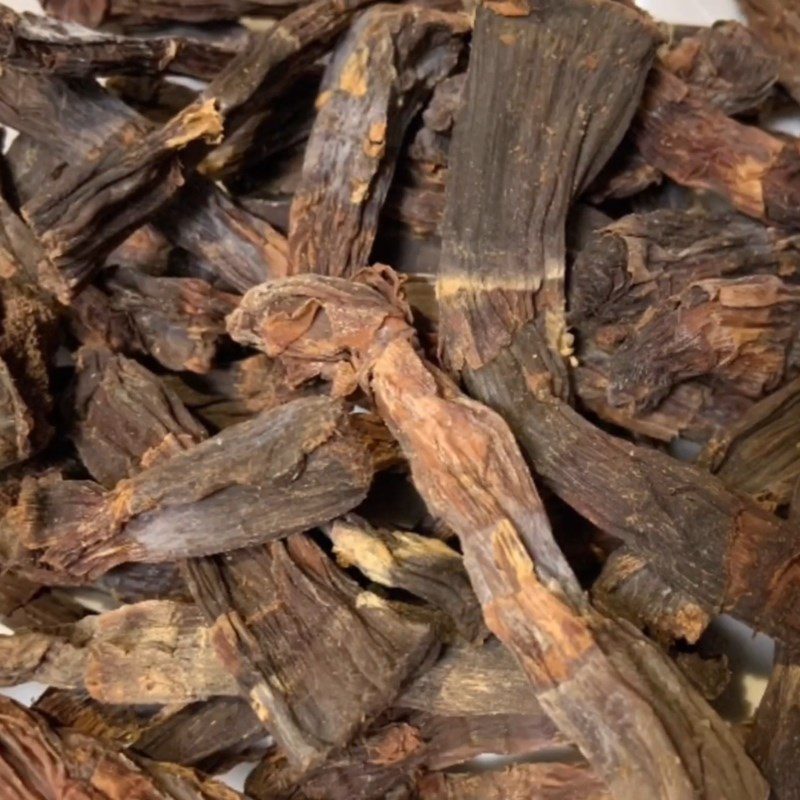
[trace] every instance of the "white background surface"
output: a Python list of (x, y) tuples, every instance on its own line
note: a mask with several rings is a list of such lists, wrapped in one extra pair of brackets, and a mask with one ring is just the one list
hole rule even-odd
[[(754, 636), (746, 627), (729, 619), (723, 618), (715, 624), (712, 634), (720, 643), (725, 642), (724, 650), (731, 656), (731, 665), (735, 673), (733, 684), (723, 699), (722, 705), (726, 713), (731, 719), (740, 720), (750, 714), (762, 695), (772, 660), (772, 642), (764, 636)], [(647, 10), (660, 20), (675, 23), (707, 25), (719, 19), (735, 19), (744, 22), (735, 0), (639, 0), (639, 6)], [(37, 684), (28, 684), (2, 692), (29, 704), (37, 697), (44, 687)], [(40, 11), (39, 4), (34, 0), (4, 0), (5, 4), (19, 11)], [(250, 768), (244, 765), (228, 776), (228, 782), (235, 788), (241, 788), (244, 776)], [(781, 124), (780, 128), (792, 130), (792, 125)]]

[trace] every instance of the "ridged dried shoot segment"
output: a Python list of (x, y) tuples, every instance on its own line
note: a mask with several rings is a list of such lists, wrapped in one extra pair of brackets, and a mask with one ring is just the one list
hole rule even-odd
[(400, 146), (409, 124), (429, 93), (456, 68), (463, 48), (463, 37), (468, 28), (465, 17), (416, 6), (377, 5), (363, 14), (354, 24), (327, 69), (317, 101), (318, 112), (305, 153), (302, 176), (292, 203), (289, 239), (291, 275), (306, 272), (350, 276), (368, 264), (381, 210), (392, 180)]

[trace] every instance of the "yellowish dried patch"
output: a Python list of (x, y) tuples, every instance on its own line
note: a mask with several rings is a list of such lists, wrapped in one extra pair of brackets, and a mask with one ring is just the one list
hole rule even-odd
[(386, 137), (387, 125), (385, 121), (370, 124), (367, 137), (364, 143), (363, 149), (366, 155), (377, 160), (384, 156), (386, 148)]
[(485, 3), (485, 7), (498, 15), (508, 17), (518, 17), (529, 16), (532, 10), (530, 4), (527, 0), (490, 0)]
[(199, 104), (193, 105), (179, 114), (169, 126), (177, 129), (175, 135), (166, 140), (166, 147), (173, 149), (179, 149), (191, 142), (201, 138), (211, 143), (219, 143), (222, 139), (224, 129), (222, 116), (217, 108), (215, 99), (209, 99)]
[(357, 49), (346, 61), (341, 73), (339, 81), (339, 87), (342, 91), (355, 97), (362, 97), (366, 95), (368, 89), (367, 72), (367, 66), (370, 52), (368, 48), (364, 47)]
[(369, 181), (357, 180), (352, 181), (352, 188), (350, 198), (351, 203), (358, 205), (364, 202), (369, 190)]

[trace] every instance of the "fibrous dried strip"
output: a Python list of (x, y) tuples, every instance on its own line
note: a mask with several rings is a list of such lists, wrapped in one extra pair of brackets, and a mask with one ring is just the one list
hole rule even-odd
[(42, 265), (41, 282), (67, 303), (76, 288), (85, 283), (110, 252), (138, 227), (159, 211), (174, 195), (185, 181), (181, 151), (199, 140), (216, 140), (222, 132), (222, 118), (213, 100), (188, 107), (156, 131), (126, 145), (114, 140), (79, 163), (66, 167), (56, 180), (24, 205), (23, 215), (42, 244), (48, 260)]
[(657, 67), (651, 74), (634, 131), (635, 144), (648, 161), (678, 184), (720, 194), (742, 213), (778, 225), (796, 227), (800, 219), (797, 212), (800, 184), (796, 179), (800, 165), (800, 152), (794, 139), (785, 140), (759, 128), (742, 124), (714, 107), (673, 74)]
[(241, 16), (262, 14), (269, 16), (279, 15), (301, 4), (294, 0), (43, 0), (42, 5), (47, 13), (63, 20), (75, 22), (92, 27), (108, 24), (127, 26), (149, 25), (166, 22), (201, 23), (238, 20)]
[(592, 587), (592, 597), (594, 605), (609, 615), (629, 621), (663, 643), (668, 644), (677, 639), (684, 639), (690, 643), (696, 643), (712, 619), (712, 610), (702, 605), (683, 592), (672, 588), (650, 566), (647, 560), (631, 552), (624, 546), (613, 553), (607, 561), (600, 576)]
[(343, 404), (323, 398), (295, 400), (228, 429), (186, 451), (120, 482), (115, 489), (106, 492), (89, 481), (64, 481), (57, 476), (25, 480), (18, 505), (6, 514), (5, 523), (41, 567), (81, 578), (97, 577), (125, 561), (161, 562), (244, 547), (318, 525), (351, 510), (364, 498), (372, 478), (373, 464), (363, 438), (351, 428)]
[(68, 690), (50, 689), (36, 702), (35, 707), (59, 725), (125, 748), (151, 759), (191, 766), (206, 772), (225, 771), (243, 758), (251, 757), (264, 737), (263, 725), (243, 700), (233, 696), (217, 696), (185, 705), (157, 706), (113, 705), (96, 701), (84, 690)]
[(434, 665), (416, 678), (395, 702), (398, 707), (418, 710), (445, 717), (485, 716), (495, 714), (517, 714), (536, 715), (541, 711), (523, 671), (510, 652), (495, 639), (491, 639), (481, 647), (467, 646), (451, 647)]
[(158, 74), (166, 71), (202, 78), (211, 78), (247, 45), (249, 35), (245, 28), (234, 26), (221, 32), (171, 28), (142, 32), (129, 36), (94, 31), (78, 24), (27, 13), (19, 15), (6, 8), (0, 14), (0, 49), (4, 63), (17, 69), (46, 72), (71, 77), (119, 74)]
[(566, 393), (566, 377), (562, 359), (572, 352), (564, 314), (565, 222), (570, 202), (590, 183), (620, 141), (635, 110), (658, 39), (656, 29), (640, 14), (617, 3), (549, 2), (534, 4), (527, 15), (505, 16), (488, 8), (479, 9), (465, 93), (465, 105), (454, 130), (438, 288), (441, 318), (441, 349), (452, 368), (480, 367), (508, 345), (514, 331), (535, 317), (541, 337), (541, 378), (531, 375), (531, 381), (554, 382), (556, 393)]
[(378, 223), (379, 214), (391, 182), (401, 141), (409, 124), (434, 86), (456, 68), (463, 45), (461, 38), (468, 28), (466, 18), (420, 7), (379, 5), (362, 14), (336, 52), (323, 81), (317, 103), (319, 110), (306, 150), (301, 181), (293, 200), (289, 237), (291, 273), (314, 271), (322, 274), (349, 275), (367, 265)]
[(774, 53), (768, 50), (748, 28), (736, 21), (724, 21), (707, 28), (701, 28), (681, 38), (662, 55), (661, 62), (664, 67), (692, 87), (693, 93), (724, 113), (731, 115), (757, 111), (768, 99), (778, 78), (780, 62)]
[(424, 600), (450, 617), (451, 622), (459, 633), (470, 641), (478, 640), (485, 635), (479, 604), (472, 590), (460, 555), (441, 540), (403, 531), (391, 531), (373, 528), (366, 521), (352, 515), (334, 522), (327, 530), (338, 563), (343, 567), (356, 567), (369, 579), (381, 585), (402, 589)]
[(250, 418), (264, 411), (313, 392), (306, 386), (295, 387), (289, 380), (286, 368), (281, 362), (260, 353), (216, 368), (202, 375), (165, 376), (165, 382), (178, 396), (195, 417), (215, 429), (219, 430)]
[(7, 697), (0, 700), (0, 780), (12, 800), (39, 800), (44, 797), (65, 798), (72, 800), (117, 800), (134, 797), (138, 800), (244, 800), (242, 795), (194, 771), (174, 765), (145, 760), (136, 761), (96, 739), (69, 730), (51, 727), (44, 716), (27, 709)]
[(180, 400), (159, 378), (137, 362), (104, 350), (85, 349), (79, 352), (75, 398), (76, 420), (72, 437), (84, 464), (94, 479), (111, 489), (121, 480), (193, 446), (207, 437), (206, 431), (190, 414)]
[(527, 757), (561, 744), (558, 734), (546, 716), (533, 717), (496, 715), (480, 718), (437, 717), (426, 714), (415, 715), (375, 727), (360, 740), (331, 755), (325, 763), (305, 773), (296, 771), (278, 754), (269, 754), (249, 776), (246, 785), (247, 793), (258, 800), (285, 800), (301, 797), (305, 800), (399, 800), (416, 796), (413, 791), (419, 772), (454, 767), (487, 752), (513, 757)]
[[(238, 339), (254, 344), (260, 336), (262, 349), (291, 359), (352, 358), (362, 386), (370, 389), (380, 412), (407, 457), (416, 486), (431, 512), (444, 520), (460, 537), (466, 567), (489, 627), (518, 658), (541, 705), (568, 739), (575, 742), (619, 797), (639, 798), (645, 784), (654, 796), (689, 798), (697, 796), (764, 797), (767, 788), (728, 730), (656, 647), (623, 625), (594, 613), (554, 540), (542, 505), (512, 434), (497, 414), (460, 394), (454, 385), (421, 359), (412, 346), (413, 333), (405, 319), (407, 307), (392, 276), (384, 269), (361, 274), (359, 284), (325, 276), (291, 278), (251, 290), (231, 320), (231, 333)], [(357, 319), (348, 308), (369, 308)]]
[(757, 403), (726, 430), (710, 441), (698, 460), (700, 464), (707, 467), (731, 488), (750, 495), (764, 507), (774, 511), (790, 504), (800, 473), (800, 379), (796, 379)]
[(311, 539), (299, 533), (282, 542), (218, 557), (188, 562), (187, 575), (195, 598), (215, 626), (215, 640), (219, 655), (286, 756), (296, 768), (305, 769), (320, 762), (331, 749), (345, 744), (363, 725), (390, 704), (405, 683), (434, 647), (435, 637), (429, 624), (399, 604), (393, 604), (360, 587), (339, 570)]
[[(795, 238), (744, 218), (667, 210), (626, 216), (595, 233), (575, 259), (569, 280), (570, 321), (577, 331), (579, 365), (575, 372), (577, 393), (586, 406), (602, 418), (637, 433), (668, 440), (687, 431), (707, 431), (726, 426), (764, 392), (786, 381), (797, 371), (796, 324), (788, 304), (756, 309), (760, 295), (747, 293), (744, 309), (731, 308), (720, 293), (704, 310), (699, 303), (705, 285), (739, 293), (747, 282), (756, 287), (780, 280), (780, 286), (790, 291), (797, 285), (800, 256)], [(661, 343), (667, 356), (643, 360), (636, 350), (646, 332), (679, 308), (681, 319)], [(705, 339), (700, 329), (695, 341), (687, 333), (693, 315), (710, 313), (709, 325), (721, 334), (715, 323), (727, 321), (729, 338)], [(642, 396), (637, 400), (627, 399), (618, 379), (633, 372), (640, 374)], [(765, 315), (751, 326), (753, 316)], [(738, 371), (746, 361), (751, 367)]]
[(162, 601), (147, 601), (89, 617), (51, 633), (24, 631), (0, 638), (2, 653), (2, 684), (7, 686), (32, 680), (63, 688), (83, 688), (96, 700), (107, 703), (184, 703), (219, 695), (234, 695), (237, 691), (235, 683), (215, 653), (211, 633), (201, 612), (191, 604)]
[(478, 774), (446, 774), (425, 776), (419, 782), (417, 787), (419, 800), (572, 800), (577, 797), (583, 800), (610, 800), (614, 796), (602, 781), (583, 765), (553, 763), (549, 764), (517, 764), (498, 771), (491, 771)]
[(739, 0), (738, 6), (744, 11), (749, 25), (768, 49), (780, 58), (780, 81), (795, 99), (800, 99), (800, 73), (797, 66), (797, 60), (800, 53), (800, 4), (795, 0)]

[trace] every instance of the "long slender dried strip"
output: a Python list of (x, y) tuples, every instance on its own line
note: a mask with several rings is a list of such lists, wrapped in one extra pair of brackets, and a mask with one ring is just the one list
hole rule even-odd
[(481, 647), (466, 646), (452, 647), (430, 668), (416, 678), (395, 702), (398, 707), (418, 710), (447, 717), (485, 716), (493, 714), (518, 714), (535, 715), (541, 710), (532, 693), (527, 678), (511, 654), (494, 638)]
[[(0, 76), (0, 120), (43, 143), (23, 156), (14, 173), (15, 182), (24, 188), (23, 198), (28, 201), (59, 164), (80, 162), (110, 140), (120, 142), (120, 148), (153, 128), (151, 123), (93, 81), (66, 81), (59, 78), (33, 75), (6, 68)], [(286, 242), (270, 225), (232, 202), (218, 188), (195, 177), (186, 187), (187, 197), (166, 206), (158, 223), (176, 235), (176, 244), (197, 256), (233, 288), (248, 288), (271, 274), (282, 274), (285, 262)], [(13, 146), (25, 144), (20, 136)], [(58, 127), (51, 124), (54, 118), (59, 119)]]
[(203, 168), (213, 175), (218, 173), (226, 160), (236, 153), (246, 151), (253, 143), (254, 137), (264, 135), (262, 121), (268, 120), (273, 102), (291, 86), (293, 80), (307, 71), (351, 21), (353, 14), (374, 0), (314, 0), (293, 13), (274, 27), (254, 39), (254, 45), (231, 62), (211, 83), (201, 96), (214, 99), (226, 120), (223, 150), (216, 154), (212, 152)]
[(264, 737), (263, 726), (244, 701), (237, 697), (218, 696), (183, 706), (177, 705), (160, 707), (103, 704), (95, 700), (83, 690), (67, 690), (49, 689), (33, 706), (59, 725), (125, 748), (151, 759), (190, 766), (206, 772), (218, 772), (230, 768), (241, 759), (251, 757)]
[(744, 11), (749, 25), (768, 48), (780, 58), (780, 81), (795, 99), (800, 99), (800, 73), (797, 66), (797, 60), (800, 53), (800, 4), (795, 0), (739, 0), (738, 4)]
[(529, 757), (562, 744), (554, 728), (543, 714), (537, 718), (495, 715), (490, 717), (465, 719), (417, 714), (406, 719), (379, 726), (344, 750), (332, 754), (324, 764), (303, 774), (293, 769), (280, 755), (268, 755), (247, 778), (246, 791), (257, 800), (288, 800), (299, 797), (309, 800), (399, 800), (416, 796), (413, 791), (417, 775), (423, 770), (443, 769), (459, 765), (487, 752), (513, 757)]
[(283, 364), (262, 354), (255, 354), (239, 361), (235, 361), (200, 375), (165, 376), (164, 381), (177, 395), (194, 416), (215, 430), (220, 430), (247, 419), (298, 397), (312, 393), (307, 386), (294, 387)]
[(335, 275), (351, 275), (368, 264), (381, 209), (393, 177), (395, 164), (406, 129), (430, 91), (457, 67), (468, 22), (462, 17), (413, 6), (379, 5), (362, 14), (336, 52), (322, 83), (318, 114), (306, 150), (303, 174), (292, 203), (289, 240), (291, 273), (312, 272)]
[(72, 436), (83, 463), (93, 478), (108, 488), (112, 488), (121, 480), (193, 446), (207, 437), (206, 431), (190, 414), (180, 400), (158, 377), (136, 362), (104, 350), (84, 350), (79, 353), (75, 397), (76, 421)]
[(798, 800), (800, 793), (795, 766), (800, 753), (800, 664), (793, 651), (779, 646), (776, 652), (773, 670), (764, 695), (759, 706), (747, 742), (748, 751), (769, 781), (778, 800)]
[(226, 551), (266, 541), (324, 523), (354, 508), (365, 496), (373, 475), (373, 464), (363, 438), (351, 428), (343, 404), (323, 398), (299, 399), (228, 429), (186, 451), (119, 483), (116, 488), (106, 493), (98, 485), (85, 481), (65, 481), (56, 476), (25, 480), (18, 505), (6, 514), (5, 524), (28, 549), (28, 555), (42, 567), (89, 580), (126, 561), (159, 562)]
[(343, 567), (355, 566), (369, 579), (381, 585), (402, 589), (422, 599), (449, 616), (451, 623), (460, 634), (471, 641), (477, 641), (485, 636), (479, 604), (470, 585), (460, 554), (440, 540), (408, 532), (375, 529), (364, 520), (351, 515), (333, 523), (326, 532), (331, 540), (337, 561)]
[(304, 770), (324, 759), (329, 750), (345, 744), (363, 725), (390, 704), (401, 688), (434, 647), (435, 635), (426, 621), (364, 589), (342, 573), (313, 541), (300, 533), (282, 542), (209, 559), (188, 562), (187, 575), (193, 594), (217, 630), (215, 637), (219, 655), (239, 683), (243, 693), (293, 765)]
[(583, 766), (576, 764), (517, 764), (498, 771), (491, 771), (478, 774), (450, 774), (425, 776), (417, 785), (419, 800), (572, 800), (577, 797), (583, 800), (609, 800), (613, 797), (604, 784)]
[(156, 74), (168, 71), (200, 78), (211, 78), (247, 46), (249, 36), (246, 29), (234, 26), (221, 33), (172, 29), (152, 31), (129, 36), (98, 32), (74, 23), (67, 23), (29, 13), (17, 14), (3, 5), (0, 9), (0, 55), (5, 63), (17, 69), (46, 72), (69, 77), (99, 76), (117, 74)]
[(93, 616), (86, 617), (70, 626), (63, 626), (54, 633), (22, 632), (0, 638), (3, 655), (0, 680), (5, 687), (31, 680), (62, 688), (83, 688), (99, 702), (141, 704), (190, 702), (218, 695), (233, 695), (237, 693), (236, 684), (215, 653), (212, 634), (201, 612), (194, 605), (167, 601), (147, 601)]
[(730, 731), (657, 648), (628, 627), (601, 616), (592, 609), (553, 538), (545, 512), (513, 436), (499, 415), (460, 394), (453, 384), (420, 358), (412, 344), (414, 336), (396, 279), (387, 269), (362, 272), (359, 284), (325, 276), (304, 276), (274, 282), (250, 291), (228, 323), (233, 337), (289, 359), (350, 360), (364, 387), (372, 390), (379, 410), (407, 456), (416, 485), (431, 512), (445, 521), (460, 537), (466, 567), (490, 630), (513, 652), (528, 676), (537, 699), (565, 736), (576, 743), (618, 798), (640, 798), (645, 785), (648, 796), (670, 798), (765, 797), (766, 786)]
[(734, 21), (725, 21), (708, 28), (701, 28), (689, 35), (683, 37), (663, 55), (661, 61), (664, 66), (692, 87), (695, 94), (702, 97), (713, 106), (730, 115), (757, 111), (769, 97), (778, 78), (780, 62), (776, 55), (762, 44), (756, 35), (746, 27)]
[(758, 128), (740, 123), (713, 107), (676, 76), (661, 69), (655, 69), (650, 77), (634, 134), (634, 141), (647, 160), (679, 184), (720, 194), (742, 213), (771, 223), (795, 228), (799, 220), (797, 212), (800, 183), (796, 179), (800, 158), (800, 153), (794, 140), (785, 140)]
[(773, 510), (789, 505), (800, 476), (800, 450), (797, 444), (800, 439), (800, 378), (795, 380), (757, 403), (720, 436), (710, 441), (699, 459), (699, 463), (711, 469), (727, 486), (750, 495), (766, 508)]
[(42, 5), (47, 13), (63, 20), (74, 22), (91, 27), (106, 25), (136, 26), (167, 22), (196, 23), (235, 21), (246, 15), (279, 15), (302, 4), (296, 0), (43, 0)]
[(7, 697), (0, 700), (0, 780), (11, 800), (39, 800), (43, 797), (76, 800), (117, 800), (134, 797), (138, 800), (244, 800), (243, 795), (191, 770), (173, 765), (143, 760), (137, 762), (98, 740), (69, 730), (51, 728), (44, 716), (27, 709)]
[(531, 381), (554, 382), (556, 394), (566, 392), (563, 358), (572, 352), (564, 314), (565, 218), (573, 197), (589, 184), (620, 141), (635, 110), (658, 37), (654, 27), (637, 12), (614, 2), (546, 1), (503, 17), (504, 7), (490, 4), (478, 12), (462, 113), (455, 128), (438, 286), (443, 353), (454, 369), (480, 367), (508, 345), (514, 331), (535, 317), (541, 336), (541, 376), (531, 375)]

